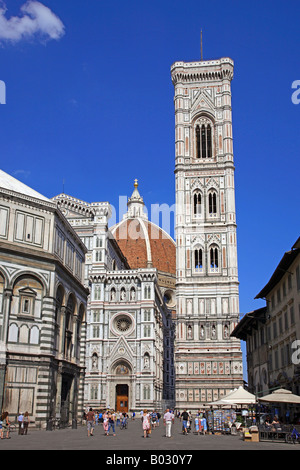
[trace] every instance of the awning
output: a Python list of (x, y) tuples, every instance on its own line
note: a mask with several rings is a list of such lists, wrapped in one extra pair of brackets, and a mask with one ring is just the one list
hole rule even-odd
[(294, 394), (290, 391), (285, 389), (278, 389), (273, 392), (272, 393), (257, 399), (261, 402), (278, 403), (291, 403), (300, 404), (300, 396)]

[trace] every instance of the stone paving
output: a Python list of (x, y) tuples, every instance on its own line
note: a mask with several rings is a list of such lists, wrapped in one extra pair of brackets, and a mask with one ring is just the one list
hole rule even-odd
[(101, 450), (109, 456), (115, 455), (130, 455), (130, 451), (140, 451), (131, 455), (145, 456), (149, 454), (157, 455), (161, 452), (168, 451), (172, 454), (185, 455), (192, 451), (219, 450), (300, 450), (300, 444), (293, 445), (282, 442), (244, 442), (240, 436), (224, 435), (198, 435), (191, 433), (182, 436), (180, 420), (176, 419), (172, 429), (172, 438), (165, 437), (165, 428), (162, 422), (158, 428), (153, 429), (150, 437), (144, 439), (141, 422), (138, 418), (133, 421), (129, 421), (129, 425), (127, 430), (116, 429), (116, 436), (105, 436), (102, 425), (95, 426), (94, 437), (88, 437), (86, 427), (81, 425), (74, 429), (66, 429), (51, 431), (29, 429), (28, 435), (22, 436), (15, 432), (11, 432), (11, 438), (0, 440), (0, 450)]

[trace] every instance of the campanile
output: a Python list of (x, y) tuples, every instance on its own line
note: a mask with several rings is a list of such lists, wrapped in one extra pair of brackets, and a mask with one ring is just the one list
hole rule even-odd
[(231, 85), (234, 65), (230, 58), (195, 62), (175, 62), (170, 69), (174, 87), (175, 125), (176, 231), (176, 278), (177, 318), (175, 356), (176, 380), (176, 408), (200, 409), (203, 405), (216, 400), (243, 383), (242, 353), (239, 340), (230, 336), (239, 319), (239, 289), (237, 259), (236, 219), (231, 98)]

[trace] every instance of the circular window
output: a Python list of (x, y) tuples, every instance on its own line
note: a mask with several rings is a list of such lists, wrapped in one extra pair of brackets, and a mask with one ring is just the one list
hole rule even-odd
[(129, 317), (120, 317), (118, 318), (117, 318), (115, 323), (117, 330), (119, 330), (121, 332), (125, 332), (129, 330), (131, 326), (132, 323)]
[(123, 334), (123, 335), (127, 335), (131, 334), (134, 328), (134, 318), (129, 314), (120, 312), (114, 315), (111, 320), (111, 329), (114, 334), (118, 335)]
[(173, 290), (169, 289), (165, 291), (164, 296), (164, 301), (168, 308), (176, 307), (175, 306), (176, 301), (175, 297), (175, 294)]

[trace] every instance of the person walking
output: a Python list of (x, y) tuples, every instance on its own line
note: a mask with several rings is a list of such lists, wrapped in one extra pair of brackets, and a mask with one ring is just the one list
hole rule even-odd
[(109, 422), (108, 424), (108, 411), (105, 411), (103, 414), (103, 427), (105, 436), (107, 434), (108, 426)]
[(1, 432), (1, 439), (4, 439), (4, 433), (6, 430), (6, 439), (10, 439), (9, 432), (9, 425), (8, 412), (3, 412), (1, 418), (2, 425)]
[(90, 408), (86, 416), (87, 428), (88, 433), (88, 437), (93, 436), (93, 432), (95, 424), (95, 414), (92, 408)]
[(20, 413), (17, 419), (18, 421), (19, 428), (18, 430), (18, 434), (21, 435), (23, 434), (24, 428), (23, 417), (24, 419), (23, 414), (24, 413)]
[(187, 435), (187, 425), (189, 417), (189, 416), (185, 408), (181, 415), (182, 419), (183, 427), (183, 434)]
[(147, 411), (146, 408), (143, 412), (142, 419), (142, 425), (144, 433), (144, 438), (148, 438), (149, 436), (151, 427), (150, 422), (150, 416)]
[(27, 435), (29, 424), (30, 422), (29, 415), (28, 411), (26, 411), (23, 418), (23, 435)]
[(198, 435), (199, 435), (200, 429), (200, 417), (198, 413), (195, 418), (195, 422), (194, 420), (195, 426), (195, 431), (197, 434)]
[(174, 423), (174, 414), (169, 411), (171, 410), (167, 409), (166, 408), (166, 412), (164, 415), (164, 424), (166, 427), (166, 437), (171, 438), (171, 431), (172, 423)]
[(110, 411), (108, 414), (108, 427), (106, 435), (109, 436), (110, 430), (112, 427), (113, 431), (113, 436), (115, 436), (115, 414), (112, 414)]

